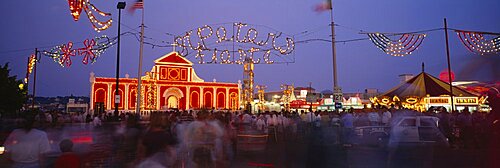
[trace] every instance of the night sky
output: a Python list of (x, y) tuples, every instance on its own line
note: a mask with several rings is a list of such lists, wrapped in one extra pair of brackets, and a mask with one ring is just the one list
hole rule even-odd
[[(181, 34), (191, 29), (206, 25), (233, 22), (241, 22), (257, 25), (264, 25), (296, 37), (296, 41), (319, 38), (328, 40), (330, 33), (330, 12), (314, 12), (314, 6), (323, 0), (145, 0), (145, 14), (146, 36), (156, 39), (159, 45), (162, 40), (172, 42), (173, 38), (165, 33)], [(346, 40), (367, 37), (359, 31), (374, 32), (410, 32), (444, 27), (442, 18), (447, 18), (449, 28), (481, 31), (500, 32), (500, 1), (495, 0), (333, 0), (336, 29), (336, 40)], [(105, 0), (89, 0), (100, 10), (112, 13), (113, 26), (107, 30), (98, 33), (93, 30), (86, 14), (82, 14), (79, 21), (74, 22), (66, 0), (1, 0), (0, 7), (2, 18), (0, 56), (0, 64), (10, 63), (11, 72), (21, 80), (25, 75), (27, 58), (37, 47), (43, 50), (48, 50), (54, 46), (72, 41), (75, 43), (104, 34), (114, 38), (117, 34), (118, 16), (117, 1)], [(427, 72), (435, 76), (447, 68), (444, 31), (429, 32), (421, 47), (412, 54), (405, 57), (395, 57), (385, 54), (368, 40), (342, 43), (337, 43), (337, 52), (339, 83), (344, 92), (362, 92), (366, 88), (376, 88), (383, 92), (398, 84), (398, 74), (418, 74), (421, 70), (421, 63), (425, 62)], [(278, 90), (280, 84), (295, 84), (295, 86), (307, 86), (311, 81), (313, 87), (320, 91), (326, 89), (333, 90), (331, 44), (326, 42), (297, 43), (295, 53), (290, 56), (295, 58), (295, 64), (255, 65), (255, 83), (267, 85), (270, 90)], [(38, 68), (37, 87), (37, 96), (56, 96), (75, 95), (88, 96), (90, 92), (89, 73), (94, 71), (96, 76), (115, 77), (116, 53), (116, 45), (101, 55), (95, 64), (82, 65), (80, 57), (73, 57), (73, 66), (64, 68), (50, 58), (43, 56)], [(500, 55), (488, 56), (474, 55), (467, 51), (453, 31), (449, 31), (450, 48), (452, 68), (456, 75), (456, 80), (472, 80), (491, 81), (500, 79), (500, 68), (496, 67), (500, 62)], [(243, 78), (242, 65), (204, 65), (194, 64), (197, 74), (206, 81), (237, 82)], [(128, 73), (132, 77), (137, 77), (139, 43), (134, 36), (122, 36), (120, 77)], [(171, 52), (172, 48), (153, 47), (145, 45), (143, 71), (149, 71), (153, 65), (153, 60)], [(132, 14), (124, 10), (122, 14), (122, 32), (139, 30), (141, 10)], [(196, 62), (194, 56), (187, 56), (192, 62)], [(126, 6), (131, 6), (134, 1), (128, 0)], [(310, 32), (303, 35), (304, 30)]]

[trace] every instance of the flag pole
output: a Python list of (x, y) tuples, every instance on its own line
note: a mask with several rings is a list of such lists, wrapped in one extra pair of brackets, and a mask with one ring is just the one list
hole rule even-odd
[(141, 85), (142, 67), (143, 55), (144, 37), (144, 1), (142, 1), (143, 5), (142, 12), (141, 31), (140, 38), (140, 49), (139, 58), (138, 75), (138, 79), (137, 92), (136, 110), (136, 114), (140, 115), (141, 107), (141, 96), (142, 98)]

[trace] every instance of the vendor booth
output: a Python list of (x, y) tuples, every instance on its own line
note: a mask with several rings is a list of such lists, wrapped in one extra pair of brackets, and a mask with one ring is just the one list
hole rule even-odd
[[(449, 111), (451, 110), (452, 100), (449, 94), (450, 88), (449, 84), (435, 77), (424, 72), (423, 72), (390, 90), (382, 95), (370, 98), (371, 104), (378, 106), (386, 106), (391, 107), (391, 106), (403, 108), (414, 109), (420, 111), (425, 111), (430, 108), (444, 107)], [(474, 94), (457, 87), (453, 87), (453, 105), (455, 106), (454, 110), (463, 110), (466, 106), (470, 111), (479, 110), (480, 104), (484, 104), (486, 98)]]

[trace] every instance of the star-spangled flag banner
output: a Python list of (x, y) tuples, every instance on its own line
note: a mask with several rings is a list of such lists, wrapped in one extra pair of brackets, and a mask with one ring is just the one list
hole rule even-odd
[(330, 10), (332, 10), (332, 1), (330, 0), (325, 0), (325, 1), (321, 3), (316, 5), (314, 9), (317, 12), (322, 12)]
[(129, 12), (133, 13), (134, 12), (136, 11), (134, 10), (140, 9), (144, 9), (144, 5), (143, 0), (138, 0), (129, 8)]

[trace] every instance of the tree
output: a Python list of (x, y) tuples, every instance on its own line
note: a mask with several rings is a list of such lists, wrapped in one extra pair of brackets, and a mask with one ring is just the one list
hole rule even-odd
[(17, 80), (17, 76), (10, 76), (10, 70), (7, 62), (2, 68), (0, 65), (0, 114), (3, 116), (10, 116), (17, 113), (21, 109), (23, 105), (26, 101), (27, 96), (27, 86), (23, 84), (22, 80)]

